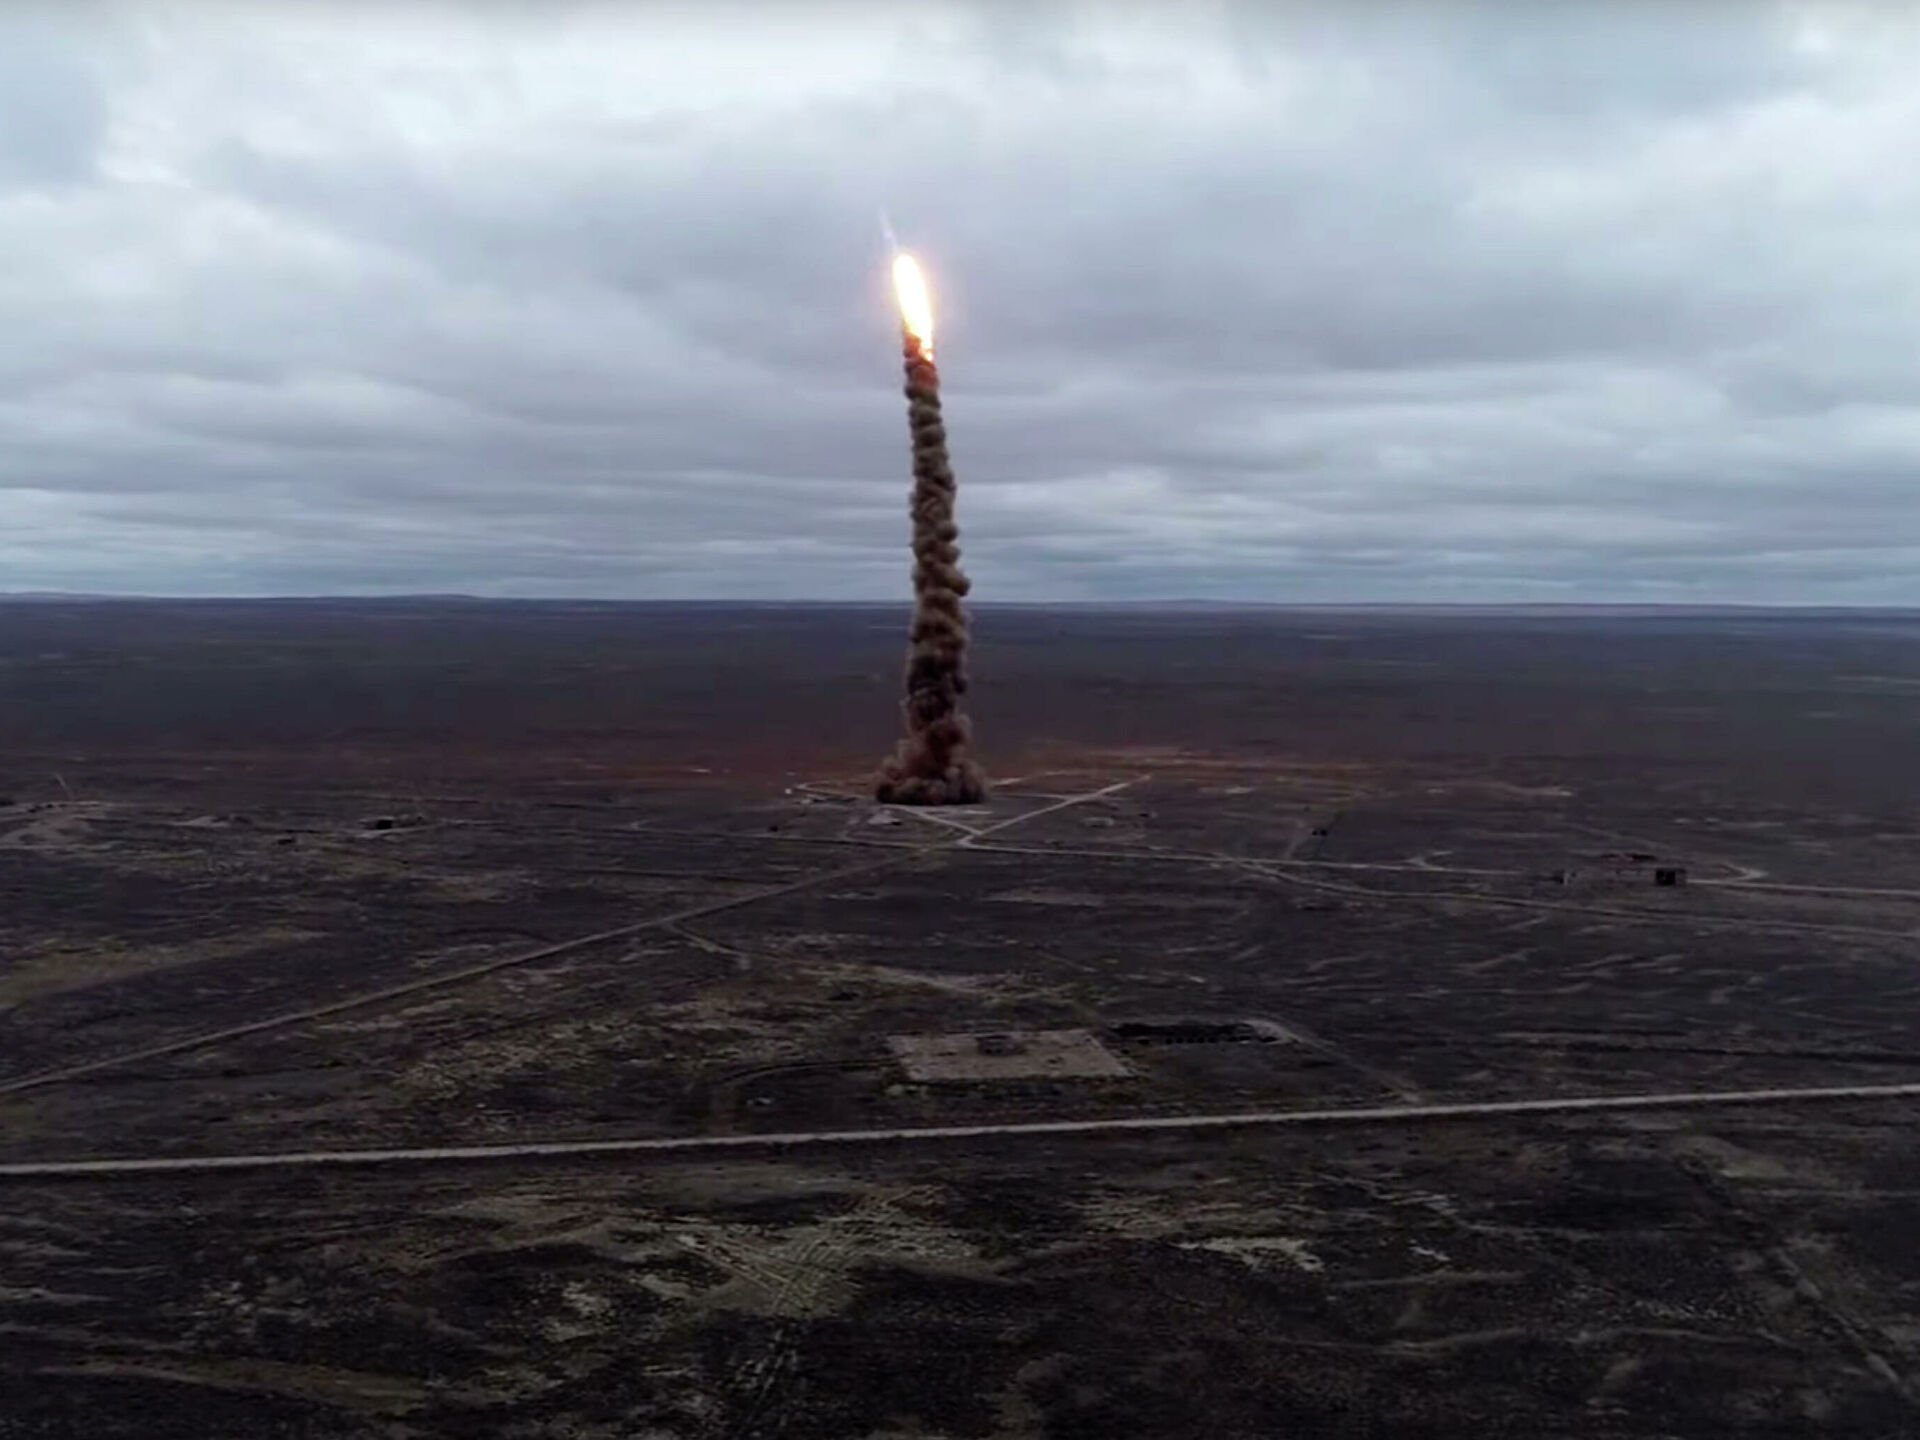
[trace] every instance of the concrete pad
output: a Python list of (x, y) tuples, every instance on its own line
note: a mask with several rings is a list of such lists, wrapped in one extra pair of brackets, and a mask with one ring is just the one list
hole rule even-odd
[(972, 1081), (1029, 1078), (1120, 1078), (1131, 1074), (1126, 1065), (1086, 1029), (1044, 1031), (1006, 1031), (929, 1035), (902, 1035), (889, 1037), (888, 1044), (910, 1080), (921, 1081)]

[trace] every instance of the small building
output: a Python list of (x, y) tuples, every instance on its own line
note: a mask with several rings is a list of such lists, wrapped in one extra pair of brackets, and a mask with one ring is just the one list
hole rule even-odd
[(1684, 867), (1674, 866), (1662, 866), (1654, 869), (1654, 882), (1657, 886), (1670, 887), (1683, 885), (1686, 881), (1687, 872)]

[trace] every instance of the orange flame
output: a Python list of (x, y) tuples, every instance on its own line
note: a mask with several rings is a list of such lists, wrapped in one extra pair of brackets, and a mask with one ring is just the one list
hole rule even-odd
[(923, 354), (932, 359), (934, 327), (932, 306), (924, 277), (917, 263), (911, 255), (900, 253), (894, 258), (893, 278), (905, 328), (915, 338)]

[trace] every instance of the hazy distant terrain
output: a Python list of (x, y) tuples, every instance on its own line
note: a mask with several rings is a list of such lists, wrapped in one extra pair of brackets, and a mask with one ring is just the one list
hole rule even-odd
[[(1630, 766), (1634, 785), (1737, 783), (1743, 791), (1896, 801), (1915, 792), (1920, 694), (1920, 612), (1506, 612), (1242, 609), (1168, 613), (1130, 609), (986, 607), (977, 616), (975, 712), (984, 756), (1003, 771), (1055, 746), (1167, 745), (1269, 758), (1425, 759), (1512, 767), (1576, 765), (1596, 779)], [(865, 766), (893, 739), (907, 611), (885, 607), (337, 600), (0, 604), (0, 737), (22, 767), (34, 753), (297, 748), (288, 759), (352, 752), (371, 765), (395, 754), (435, 771), (537, 752), (559, 765), (594, 763), (633, 775), (689, 762), (740, 776)]]

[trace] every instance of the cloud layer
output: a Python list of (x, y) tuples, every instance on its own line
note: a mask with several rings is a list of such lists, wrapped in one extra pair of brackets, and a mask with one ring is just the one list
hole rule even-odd
[(1674, 3), (1144, 6), (250, 5), (199, 3), (0, 11), (0, 369), (0, 588), (216, 593), (367, 591), (905, 599), (907, 450), (878, 216), (883, 206), (935, 276), (968, 567), (982, 600), (1206, 597), (1275, 600), (1674, 600), (1920, 604), (1920, 26), (1897, 7)]

